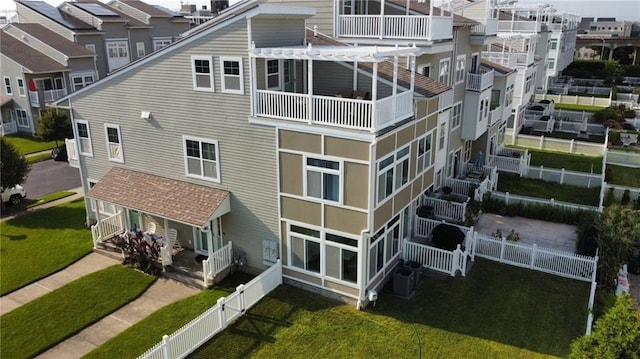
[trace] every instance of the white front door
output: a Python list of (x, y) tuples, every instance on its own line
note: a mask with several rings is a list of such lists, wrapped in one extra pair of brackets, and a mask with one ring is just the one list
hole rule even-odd
[(130, 59), (128, 45), (128, 40), (118, 40), (116, 41), (106, 41), (106, 49), (108, 62), (109, 72), (111, 72), (129, 63)]
[[(194, 228), (194, 252), (205, 255), (208, 255), (208, 231), (203, 231), (199, 228)], [(211, 228), (213, 248), (213, 253), (219, 249), (223, 246), (221, 234), (221, 222), (218, 217), (209, 223)]]

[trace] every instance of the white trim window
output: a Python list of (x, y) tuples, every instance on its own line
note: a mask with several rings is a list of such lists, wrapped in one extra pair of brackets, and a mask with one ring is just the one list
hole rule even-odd
[(105, 124), (105, 132), (107, 149), (108, 159), (113, 162), (124, 163), (123, 149), (120, 129), (120, 125)]
[(373, 279), (380, 271), (398, 255), (400, 247), (400, 238), (402, 234), (401, 223), (401, 216), (399, 213), (370, 238), (369, 263), (369, 279)]
[(16, 119), (17, 125), (20, 127), (24, 127), (28, 128), (29, 126), (28, 115), (26, 110), (22, 109), (15, 109)]
[(430, 77), (431, 73), (431, 63), (426, 63), (428, 64), (419, 65), (417, 68), (417, 72), (424, 76), (429, 77)]
[(549, 45), (551, 50), (555, 50), (557, 49), (558, 41), (557, 39), (552, 39), (549, 41)]
[(464, 142), (463, 159), (462, 158), (463, 163), (465, 163), (471, 160), (471, 156), (472, 148), (473, 141), (469, 140), (465, 140)]
[(145, 52), (145, 43), (143, 42), (138, 42), (136, 43), (136, 47), (137, 57), (139, 58), (144, 57), (146, 53)]
[(328, 160), (310, 157), (306, 157), (305, 160), (304, 176), (305, 180), (305, 196), (333, 202), (341, 203), (342, 194), (341, 163), (337, 161)]
[(378, 190), (377, 194), (378, 202), (379, 203), (390, 196), (396, 191), (407, 183), (409, 179), (409, 168), (410, 146), (407, 145), (378, 162), (378, 168), (377, 185)]
[(13, 92), (11, 82), (11, 78), (7, 76), (5, 76), (4, 79), (5, 91), (7, 95), (13, 95)]
[(289, 232), (291, 259), (290, 263), (294, 267), (307, 271), (317, 273), (321, 273), (321, 246), (320, 231), (293, 225), (290, 225)]
[(431, 166), (432, 146), (432, 132), (430, 132), (421, 137), (418, 141), (417, 158), (417, 162), (416, 166), (417, 170), (417, 174), (421, 174), (425, 170)]
[(73, 87), (73, 91), (76, 91), (87, 86), (91, 84), (95, 81), (94, 76), (94, 74), (75, 74), (71, 76), (72, 85)]
[(465, 71), (466, 55), (463, 54), (456, 57), (455, 83), (458, 84), (463, 82), (465, 78)]
[(443, 150), (445, 146), (446, 140), (446, 136), (447, 124), (448, 123), (444, 122), (440, 124), (439, 135), (439, 150)]
[(462, 102), (457, 102), (459, 103), (454, 104), (452, 108), (451, 115), (452, 116), (451, 123), (451, 130), (453, 130), (457, 128), (461, 125), (462, 115)]
[(511, 105), (513, 101), (513, 99), (514, 85), (512, 84), (506, 88), (505, 95), (505, 107)]
[(358, 273), (358, 240), (330, 233), (325, 233), (325, 266), (326, 276), (334, 278), (343, 281), (353, 283), (357, 283)]
[(244, 88), (243, 65), (241, 57), (220, 57), (220, 64), (222, 87), (222, 92), (240, 94), (244, 94)]
[(193, 86), (194, 90), (199, 91), (205, 91), (214, 92), (215, 87), (214, 86), (213, 63), (213, 56), (201, 56), (193, 55), (191, 57)]
[(95, 54), (96, 53), (96, 49), (95, 44), (85, 44), (84, 46), (93, 53)]
[(185, 170), (186, 176), (191, 177), (198, 178), (215, 182), (220, 183), (220, 171), (219, 150), (218, 141), (188, 136), (183, 136), (184, 151), (185, 159)]
[(156, 51), (162, 48), (167, 46), (172, 43), (172, 38), (170, 37), (155, 37), (157, 38), (153, 38), (153, 51)]
[[(92, 212), (96, 212), (96, 209), (99, 208), (101, 214), (112, 215), (116, 213), (116, 206), (111, 203), (93, 199), (89, 199)], [(89, 189), (93, 188), (98, 182), (91, 179), (87, 179)]]
[(88, 121), (84, 120), (76, 120), (76, 126), (77, 134), (79, 138), (78, 146), (81, 154), (87, 156), (93, 156), (92, 148), (92, 144), (89, 125)]
[(17, 78), (16, 79), (18, 91), (18, 94), (23, 97), (26, 96), (25, 86), (24, 83), (24, 79), (19, 77)]
[(438, 81), (444, 84), (449, 85), (450, 83), (450, 66), (451, 58), (444, 58), (446, 59), (441, 59), (439, 63), (439, 72)]
[(281, 79), (280, 72), (281, 74), (280, 65), (280, 60), (277, 59), (265, 60), (265, 69), (267, 89), (272, 90), (277, 90), (281, 89)]

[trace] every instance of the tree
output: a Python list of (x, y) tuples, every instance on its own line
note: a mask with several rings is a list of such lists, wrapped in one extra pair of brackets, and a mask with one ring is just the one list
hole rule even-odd
[(12, 187), (25, 181), (30, 169), (30, 165), (24, 156), (20, 154), (16, 148), (3, 137), (1, 137), (0, 140), (1, 144), (0, 153), (1, 160), (0, 167), (0, 186), (5, 188)]
[(598, 273), (598, 283), (606, 288), (612, 289), (615, 285), (615, 279), (618, 271), (628, 260), (634, 250), (634, 246), (640, 238), (640, 212), (627, 207), (623, 207), (618, 205), (611, 205), (605, 209), (596, 224), (597, 232), (595, 241), (599, 250)]
[(634, 306), (634, 301), (628, 293), (617, 297), (615, 305), (596, 321), (591, 335), (581, 337), (577, 339), (572, 343), (569, 358), (574, 359), (596, 358), (599, 359), (612, 359), (623, 358), (636, 359), (640, 358), (640, 312)]
[(66, 138), (73, 138), (73, 133), (72, 126), (68, 112), (65, 110), (49, 108), (42, 112), (38, 125), (37, 136), (45, 141), (56, 141), (56, 147), (58, 147), (58, 141), (62, 141)]

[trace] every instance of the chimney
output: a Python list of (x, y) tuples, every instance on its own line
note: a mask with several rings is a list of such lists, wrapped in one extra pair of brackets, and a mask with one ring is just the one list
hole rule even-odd
[(212, 13), (218, 13), (225, 9), (229, 7), (229, 1), (227, 0), (211, 0), (211, 5)]

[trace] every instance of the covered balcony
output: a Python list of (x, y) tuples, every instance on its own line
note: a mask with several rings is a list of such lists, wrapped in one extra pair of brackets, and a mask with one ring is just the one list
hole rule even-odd
[(335, 46), (309, 46), (282, 48), (254, 48), (250, 50), (253, 77), (252, 89), (253, 95), (252, 120), (257, 121), (283, 120), (310, 124), (376, 132), (414, 116), (414, 97), (415, 73), (400, 67), (399, 56), (414, 58), (417, 48), (413, 47)]
[(499, 20), (497, 26), (498, 32), (526, 32), (537, 33), (541, 31), (541, 25), (540, 21), (530, 20), (524, 20), (526, 21), (518, 20)]
[(337, 38), (354, 40), (361, 39), (431, 41), (453, 39), (453, 17), (451, 12), (446, 12), (442, 9), (433, 6), (433, 1), (415, 0), (410, 1), (398, 0), (367, 0), (363, 1), (341, 0), (335, 0), (334, 8), (337, 12), (335, 22), (336, 34)]
[(66, 89), (50, 89), (48, 90), (39, 89), (35, 90), (29, 90), (29, 100), (32, 107), (44, 107), (48, 103), (52, 102), (63, 97), (67, 95)]
[(494, 73), (494, 69), (489, 69), (481, 68), (479, 73), (467, 73), (466, 90), (471, 91), (481, 92), (493, 86)]

